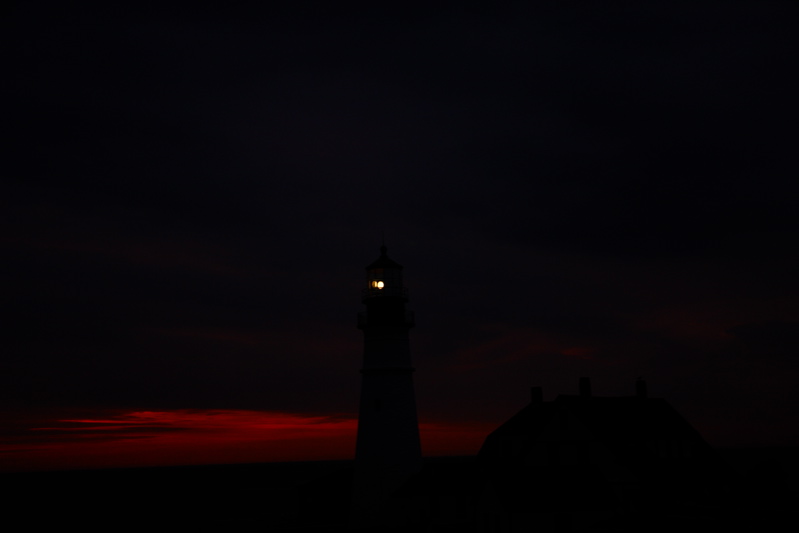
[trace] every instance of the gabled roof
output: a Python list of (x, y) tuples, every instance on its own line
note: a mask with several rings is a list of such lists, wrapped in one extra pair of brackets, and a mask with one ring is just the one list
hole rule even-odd
[(556, 422), (557, 418), (569, 414), (575, 418), (590, 431), (594, 439), (603, 440), (646, 440), (671, 437), (676, 438), (702, 439), (700, 435), (663, 398), (617, 397), (592, 397), (586, 398), (574, 395), (561, 395), (551, 402), (544, 402), (528, 405), (494, 431), (491, 436), (513, 436), (536, 437), (549, 425)]

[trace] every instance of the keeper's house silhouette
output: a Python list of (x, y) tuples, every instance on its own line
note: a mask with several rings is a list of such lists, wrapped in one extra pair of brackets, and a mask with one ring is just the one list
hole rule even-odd
[[(588, 378), (581, 378), (578, 395), (562, 395), (550, 402), (543, 402), (541, 388), (533, 388), (531, 403), (489, 435), (479, 454), (480, 465), (485, 475), (479, 498), (481, 517), (490, 530), (511, 531), (528, 526), (551, 531), (585, 529), (606, 521), (616, 522), (626, 517), (650, 516), (659, 520), (697, 505), (706, 505), (719, 495), (726, 479), (726, 469), (716, 453), (689, 424), (663, 398), (648, 398), (644, 381), (636, 382), (637, 395), (627, 397), (593, 397)], [(637, 523), (647, 531), (653, 524)]]
[(533, 388), (531, 402), (487, 437), (475, 461), (468, 463), (430, 463), (397, 494), (416, 515), (410, 520), (430, 531), (444, 530), (505, 532), (526, 531), (659, 531), (661, 527), (685, 527), (706, 521), (717, 522), (725, 516), (729, 478), (726, 465), (700, 435), (663, 398), (648, 398), (644, 381), (637, 381), (637, 394), (626, 397), (596, 397), (591, 394), (589, 379), (582, 377), (578, 395), (562, 395), (549, 402), (543, 401), (541, 388)]

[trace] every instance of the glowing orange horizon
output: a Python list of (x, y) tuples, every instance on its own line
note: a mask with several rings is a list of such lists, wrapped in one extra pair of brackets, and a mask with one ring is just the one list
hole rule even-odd
[[(98, 417), (61, 418), (35, 422), (0, 441), (0, 471), (46, 470), (238, 463), (332, 460), (348, 460), (354, 457), (357, 419), (348, 415), (307, 415), (278, 412), (242, 410), (98, 411)], [(493, 426), (483, 424), (432, 422), (423, 422), (419, 425), (423, 449), (426, 456), (475, 454)]]

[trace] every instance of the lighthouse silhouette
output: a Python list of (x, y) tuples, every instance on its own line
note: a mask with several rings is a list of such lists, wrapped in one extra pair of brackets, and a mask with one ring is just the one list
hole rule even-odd
[(419, 471), (421, 464), (421, 451), (415, 398), (409, 344), (409, 330), (414, 324), (413, 312), (406, 310), (407, 292), (402, 280), (402, 266), (387, 256), (387, 247), (383, 245), (378, 259), (366, 267), (366, 285), (362, 297), (366, 310), (358, 314), (358, 326), (364, 333), (364, 347), (353, 494), (352, 523), (359, 526), (379, 525), (387, 520), (395, 520), (404, 510), (396, 508), (397, 502), (392, 496), (402, 484)]

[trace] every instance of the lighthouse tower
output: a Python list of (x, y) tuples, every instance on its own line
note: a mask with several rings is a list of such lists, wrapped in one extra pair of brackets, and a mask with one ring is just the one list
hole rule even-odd
[(353, 503), (354, 521), (362, 523), (376, 522), (379, 516), (392, 512), (389, 503), (392, 493), (405, 481), (419, 470), (421, 465), (420, 443), (409, 347), (409, 329), (414, 326), (413, 314), (405, 309), (407, 291), (402, 282), (402, 266), (388, 257), (386, 247), (382, 245), (380, 257), (366, 268), (367, 285), (363, 292), (363, 301), (367, 310), (358, 314), (358, 326), (364, 333), (364, 350), (360, 404), (357, 437)]

